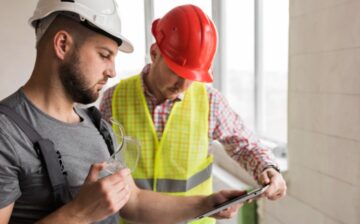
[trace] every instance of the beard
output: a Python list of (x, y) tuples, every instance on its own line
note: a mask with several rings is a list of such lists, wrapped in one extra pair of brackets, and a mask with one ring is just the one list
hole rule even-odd
[(86, 75), (83, 73), (79, 67), (80, 61), (78, 53), (75, 51), (70, 55), (69, 60), (64, 61), (59, 67), (60, 79), (63, 86), (66, 92), (71, 98), (75, 102), (83, 104), (87, 104), (92, 103), (96, 101), (99, 95), (99, 93), (88, 87), (85, 79)]

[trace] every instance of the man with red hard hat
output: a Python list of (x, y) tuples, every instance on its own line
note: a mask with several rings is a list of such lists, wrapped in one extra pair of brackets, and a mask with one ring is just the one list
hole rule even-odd
[[(217, 35), (215, 26), (209, 18), (199, 7), (192, 5), (183, 5), (174, 8), (161, 18), (154, 21), (152, 25), (152, 33), (156, 41), (151, 47), (150, 51), (152, 63), (145, 66), (141, 73), (122, 81), (105, 92), (100, 108), (104, 118), (108, 120), (112, 117), (120, 121), (123, 125), (126, 133), (132, 136), (136, 136), (142, 145), (140, 161), (133, 174), (136, 184), (141, 188), (177, 195), (212, 194), (212, 181), (211, 172), (213, 157), (209, 149), (210, 141), (217, 140), (223, 144), (228, 154), (252, 175), (262, 185), (271, 184), (265, 193), (266, 197), (273, 200), (283, 197), (286, 193), (286, 184), (269, 149), (260, 144), (259, 140), (245, 127), (241, 119), (230, 107), (225, 99), (217, 90), (204, 84), (213, 81), (211, 66), (217, 45)], [(203, 219), (200, 223), (213, 223), (212, 219)]]

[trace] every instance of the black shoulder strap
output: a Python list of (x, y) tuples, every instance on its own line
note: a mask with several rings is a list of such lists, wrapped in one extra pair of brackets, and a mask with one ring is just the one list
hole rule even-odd
[(56, 151), (53, 142), (47, 139), (43, 139), (33, 127), (21, 116), (17, 113), (11, 108), (3, 104), (0, 104), (0, 113), (4, 114), (14, 122), (28, 137), (33, 144), (36, 151), (39, 155), (45, 168), (48, 173), (48, 175), (52, 189), (56, 205), (58, 207), (70, 201), (72, 197), (70, 193), (66, 177), (63, 172), (63, 166), (61, 163), (61, 155), (59, 151)]
[(33, 144), (40, 140), (41, 138), (41, 136), (34, 130), (32, 126), (29, 125), (27, 121), (26, 121), (17, 113), (14, 110), (7, 106), (3, 104), (0, 104), (0, 112), (4, 114), (9, 117), (12, 121), (16, 123), (19, 128), (24, 132)]
[(86, 111), (88, 115), (91, 119), (94, 124), (104, 139), (105, 142), (108, 148), (110, 154), (111, 156), (114, 152), (114, 147), (112, 138), (111, 133), (108, 128), (108, 127), (105, 122), (102, 118), (100, 111), (94, 106), (92, 106), (88, 108), (87, 107)]

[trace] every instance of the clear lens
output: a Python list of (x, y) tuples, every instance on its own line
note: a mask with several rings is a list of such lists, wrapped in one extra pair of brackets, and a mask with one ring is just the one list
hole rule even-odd
[(123, 126), (119, 122), (112, 118), (110, 120), (113, 128), (115, 140), (116, 140), (115, 147), (115, 153), (106, 161), (107, 165), (105, 170), (111, 174), (123, 168), (127, 168), (133, 171), (136, 169), (140, 155), (140, 142), (136, 139), (130, 136), (126, 136), (124, 130)]
[(115, 145), (114, 149), (115, 153), (120, 150), (122, 149), (124, 142), (125, 132), (123, 127), (120, 122), (113, 118), (110, 118), (110, 121), (112, 128), (115, 140), (114, 147)]

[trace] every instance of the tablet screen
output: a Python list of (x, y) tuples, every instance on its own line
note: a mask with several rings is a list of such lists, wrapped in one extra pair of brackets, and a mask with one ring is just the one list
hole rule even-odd
[(244, 194), (230, 199), (222, 203), (215, 206), (214, 208), (207, 212), (195, 218), (196, 219), (200, 219), (204, 217), (210, 216), (231, 206), (238, 203), (242, 203), (248, 201), (248, 200), (256, 198), (266, 191), (269, 186), (270, 185), (266, 185), (266, 186), (261, 187), (248, 192)]

